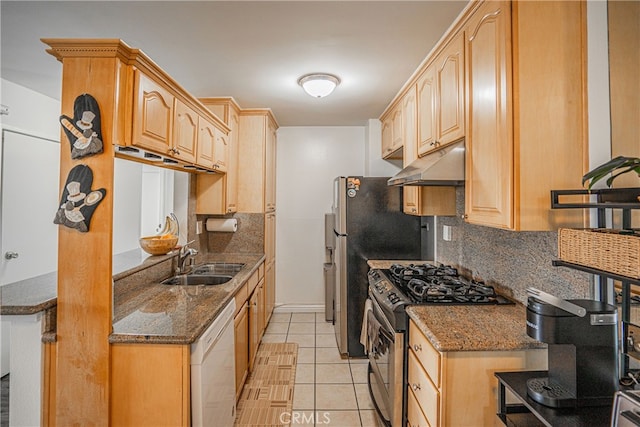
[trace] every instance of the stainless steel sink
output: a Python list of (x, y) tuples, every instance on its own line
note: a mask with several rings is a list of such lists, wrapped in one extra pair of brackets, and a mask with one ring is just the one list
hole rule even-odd
[(208, 263), (198, 266), (194, 267), (192, 271), (188, 274), (193, 275), (228, 275), (233, 276), (239, 272), (246, 265), (242, 263)]
[(171, 277), (161, 282), (162, 284), (171, 285), (219, 285), (224, 284), (228, 282), (233, 278), (229, 275), (213, 274), (204, 275), (186, 274)]

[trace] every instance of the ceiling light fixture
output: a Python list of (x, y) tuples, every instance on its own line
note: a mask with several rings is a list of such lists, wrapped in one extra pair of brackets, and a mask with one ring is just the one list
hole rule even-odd
[(298, 80), (298, 84), (310, 95), (317, 98), (321, 98), (327, 96), (333, 92), (333, 91), (340, 82), (339, 78), (330, 74), (315, 73), (313, 74), (308, 74), (303, 76)]

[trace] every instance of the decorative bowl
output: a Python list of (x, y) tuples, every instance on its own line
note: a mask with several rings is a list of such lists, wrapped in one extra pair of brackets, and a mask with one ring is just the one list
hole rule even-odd
[(161, 236), (157, 236), (141, 237), (139, 241), (141, 248), (146, 252), (152, 255), (162, 255), (166, 254), (175, 248), (178, 241), (178, 237), (173, 235), (163, 235)]

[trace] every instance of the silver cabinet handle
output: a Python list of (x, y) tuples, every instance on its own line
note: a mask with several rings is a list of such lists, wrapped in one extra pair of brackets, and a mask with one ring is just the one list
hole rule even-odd
[(414, 344), (413, 348), (415, 352), (422, 351), (422, 349), (421, 345), (417, 344)]
[(413, 385), (412, 383), (412, 388), (415, 392), (416, 391), (421, 389), (420, 384), (415, 383)]
[(5, 259), (9, 260), (14, 259), (19, 257), (19, 253), (11, 251), (7, 251), (4, 256), (5, 258)]

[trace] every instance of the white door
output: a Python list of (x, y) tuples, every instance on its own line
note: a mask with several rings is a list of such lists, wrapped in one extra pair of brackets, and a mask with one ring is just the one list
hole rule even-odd
[(2, 151), (0, 187), (2, 191), (0, 210), (1, 238), (0, 267), (0, 285), (3, 285), (57, 270), (57, 254), (58, 226), (52, 222), (59, 204), (59, 172), (60, 144), (54, 141), (11, 131), (4, 129), (2, 133)]

